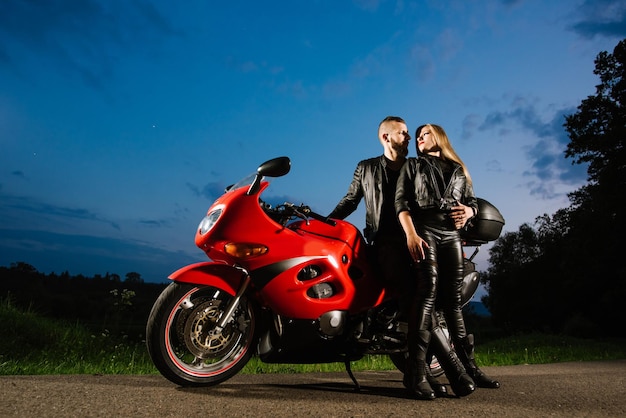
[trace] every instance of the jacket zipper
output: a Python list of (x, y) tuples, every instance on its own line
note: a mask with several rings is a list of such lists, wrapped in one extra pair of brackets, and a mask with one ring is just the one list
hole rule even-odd
[(444, 197), (447, 195), (452, 183), (453, 178), (455, 178), (456, 173), (460, 168), (459, 166), (455, 166), (452, 173), (449, 181), (447, 185), (444, 182), (444, 191), (442, 195), (439, 188), (439, 184), (435, 176), (434, 170), (436, 169), (441, 179), (445, 181), (445, 178), (439, 164), (433, 164), (432, 161), (430, 165), (431, 167), (430, 173), (431, 177), (431, 180), (435, 186), (436, 197), (438, 198), (439, 202), (440, 209), (444, 203)]

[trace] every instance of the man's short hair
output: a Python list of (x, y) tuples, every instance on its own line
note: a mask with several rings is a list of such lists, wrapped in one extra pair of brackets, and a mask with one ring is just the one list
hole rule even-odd
[(384, 124), (388, 122), (396, 122), (406, 124), (406, 123), (401, 117), (395, 116), (387, 116), (380, 122), (378, 130), (378, 135), (380, 140), (382, 141), (381, 136), (381, 131)]
[(401, 117), (395, 116), (387, 116), (380, 122), (379, 127), (383, 124), (387, 122), (393, 122), (406, 123)]

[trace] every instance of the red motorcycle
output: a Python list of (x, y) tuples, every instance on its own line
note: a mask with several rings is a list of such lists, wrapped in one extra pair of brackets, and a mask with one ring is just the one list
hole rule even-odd
[[(231, 186), (212, 205), (196, 231), (195, 243), (212, 261), (186, 266), (170, 275), (172, 282), (157, 299), (149, 316), (146, 333), (148, 351), (157, 369), (170, 381), (181, 386), (205, 386), (218, 384), (237, 374), (254, 354), (264, 362), (299, 364), (342, 362), (358, 389), (358, 385), (349, 364), (368, 354), (389, 355), (396, 366), (403, 371), (406, 354), (406, 322), (401, 321), (395, 300), (373, 273), (368, 257), (368, 247), (358, 229), (346, 221), (329, 219), (310, 210), (309, 206), (286, 203), (273, 207), (259, 198), (269, 184), (265, 177), (281, 177), (290, 171), (290, 159), (280, 156), (259, 166), (256, 173)], [(495, 219), (486, 219), (470, 242), (477, 246), (498, 236), (504, 222), (496, 208)], [(464, 300), (468, 302), (478, 287), (478, 275), (471, 260), (476, 253), (468, 261), (464, 287)], [(432, 364), (435, 374), (443, 373), (435, 359)]]

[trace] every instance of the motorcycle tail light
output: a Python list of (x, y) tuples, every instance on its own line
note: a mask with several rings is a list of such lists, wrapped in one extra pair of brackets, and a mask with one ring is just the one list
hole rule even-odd
[(262, 244), (250, 243), (229, 243), (224, 246), (225, 252), (233, 257), (241, 259), (246, 259), (262, 255), (268, 252), (268, 248)]

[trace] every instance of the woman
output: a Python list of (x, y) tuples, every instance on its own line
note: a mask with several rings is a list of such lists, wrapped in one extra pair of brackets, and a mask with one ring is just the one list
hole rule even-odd
[(461, 307), (461, 292), (463, 277), (463, 257), (462, 242), (459, 231), (469, 219), (476, 215), (478, 207), (468, 170), (453, 148), (443, 128), (432, 123), (420, 127), (415, 131), (419, 158), (408, 160), (401, 172), (397, 183), (395, 204), (398, 217), (406, 236), (408, 249), (417, 266), (417, 288), (411, 308), (409, 320), (409, 365), (404, 384), (419, 398), (429, 399), (431, 390), (425, 378), (425, 356), (429, 341), (428, 331), (431, 326), (431, 319), (437, 293), (457, 354), (471, 378), (462, 373), (456, 382), (450, 382), (455, 393), (469, 390), (474, 383), (480, 387), (499, 387), (499, 382), (489, 378), (476, 366), (473, 353), (473, 335), (467, 335)]

